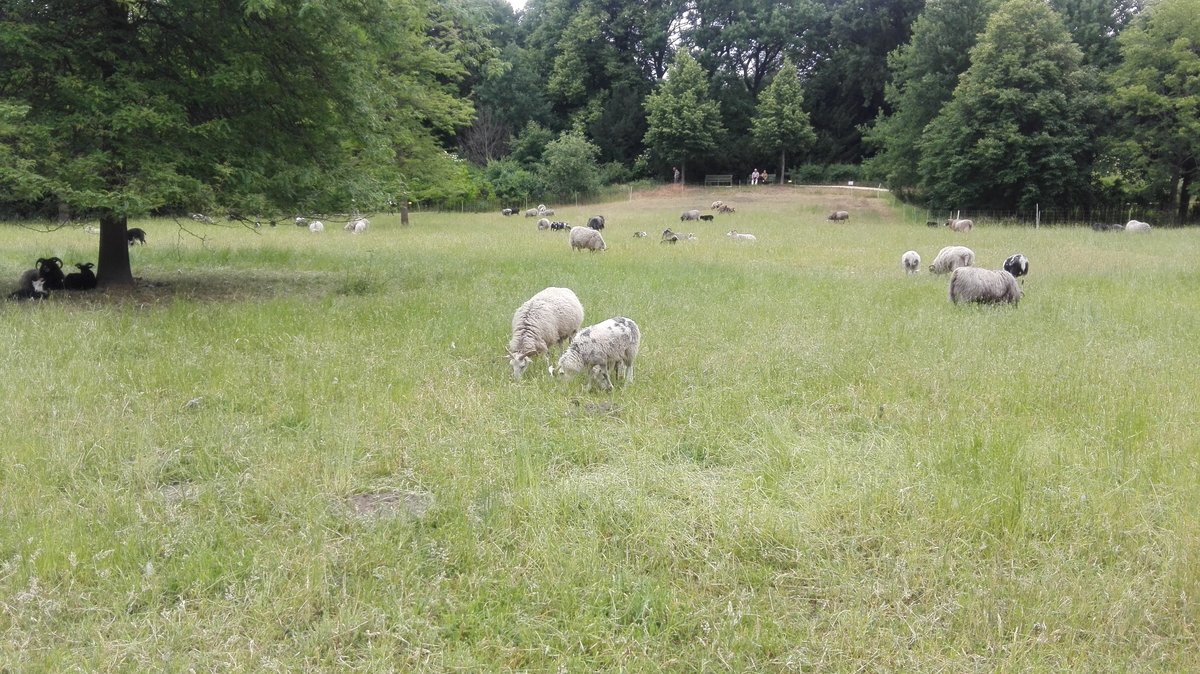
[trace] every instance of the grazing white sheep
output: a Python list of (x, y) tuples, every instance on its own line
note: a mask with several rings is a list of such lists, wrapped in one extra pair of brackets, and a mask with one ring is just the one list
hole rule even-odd
[(700, 211), (697, 209), (692, 209), (683, 212), (680, 217), (680, 221), (699, 220), (700, 216)]
[(723, 205), (723, 201), (719, 200), (713, 202), (710, 209), (713, 210), (717, 210)]
[(607, 247), (600, 232), (586, 227), (577, 226), (571, 228), (569, 235), (569, 239), (572, 250), (589, 250), (593, 252), (606, 250)]
[(973, 221), (966, 219), (952, 219), (946, 219), (945, 226), (956, 232), (970, 232), (973, 227)]
[(949, 273), (960, 267), (972, 267), (975, 263), (975, 254), (969, 248), (962, 246), (948, 246), (941, 249), (930, 266), (929, 271), (934, 274), (942, 274)]
[(735, 241), (748, 241), (752, 242), (757, 240), (756, 235), (745, 233), (740, 233), (735, 230), (732, 230), (726, 235)]
[(568, 288), (548, 287), (535, 295), (520, 306), (514, 314), (512, 321), (512, 334), (507, 350), (514, 377), (518, 382), (528, 366), (537, 355), (545, 355), (548, 372), (553, 373), (549, 351), (552, 346), (568, 342), (579, 330), (583, 322), (584, 310), (575, 293)]
[(539, 217), (539, 211), (535, 208), (531, 208), (524, 211), (524, 217)]
[(501, 212), (502, 216), (508, 217), (509, 216), (513, 215), (514, 211), (510, 208), (504, 208)]
[(1124, 230), (1128, 232), (1147, 232), (1151, 231), (1151, 225), (1145, 222), (1136, 220), (1131, 220), (1124, 225)]
[(349, 220), (344, 228), (347, 231), (357, 234), (365, 232), (369, 225), (369, 221), (365, 218), (356, 218)]
[(955, 269), (951, 275), (949, 287), (949, 297), (952, 302), (957, 303), (969, 302), (998, 304), (1003, 303), (1017, 304), (1021, 298), (1022, 292), (1015, 278), (1009, 272), (1002, 270), (992, 270), (973, 267), (960, 267)]
[(1006, 258), (1002, 266), (1004, 270), (1012, 274), (1014, 278), (1018, 278), (1028, 274), (1029, 268), (1029, 260), (1024, 254), (1018, 253)]
[(921, 260), (919, 254), (913, 250), (909, 250), (902, 255), (901, 262), (907, 274), (914, 274), (918, 273)]
[(540, 218), (537, 223), (537, 228), (540, 230), (545, 230), (550, 229), (551, 221), (547, 218)]
[(585, 370), (589, 372), (587, 387), (590, 391), (592, 382), (597, 382), (605, 391), (612, 388), (612, 373), (615, 368), (626, 384), (632, 383), (634, 376), (634, 364), (640, 345), (640, 330), (632, 319), (618, 316), (580, 330), (559, 359), (555, 373), (567, 380)]
[(836, 221), (841, 221), (848, 220), (850, 214), (846, 211), (834, 211), (827, 216), (827, 220)]
[(319, 233), (324, 231), (324, 226), (322, 222), (318, 220), (314, 220), (308, 224), (309, 231), (313, 233)]

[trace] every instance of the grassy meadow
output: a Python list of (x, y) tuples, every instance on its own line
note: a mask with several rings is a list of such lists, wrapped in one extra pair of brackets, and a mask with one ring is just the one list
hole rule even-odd
[[(1159, 228), (1147, 235), (989, 226), (958, 236), (874, 193), (772, 187), (640, 194), (613, 204), (557, 208), (557, 218), (581, 225), (589, 214), (605, 214), (609, 251), (573, 254), (563, 233), (536, 230), (533, 219), (495, 214), (414, 213), (407, 229), (393, 216), (376, 216), (364, 236), (281, 227), (258, 230), (140, 220), (149, 242), (130, 251), (139, 286), (129, 293), (57, 293), (47, 302), (1, 302), (3, 423), (0, 447), (0, 672), (144, 671), (335, 672), (1199, 671), (1200, 667), (1200, 232)], [(571, 287), (585, 304), (585, 325), (621, 314), (638, 321), (643, 339), (633, 384), (606, 393), (551, 379), (540, 360), (515, 384), (504, 356), (513, 311), (529, 296), (549, 285)], [(1015, 251), (1032, 259), (1020, 307), (953, 306), (945, 277), (926, 272), (939, 247), (963, 242), (993, 269)], [(40, 256), (94, 262), (97, 239), (77, 226), (44, 233), (0, 226), (0, 278), (15, 279)], [(738, 209), (711, 222), (679, 223), (678, 213), (721, 198)], [(666, 226), (699, 235), (696, 242), (661, 245), (657, 235)], [(898, 260), (910, 247), (922, 254), (922, 273), (906, 278)], [(730, 229), (754, 233), (758, 243), (737, 245), (723, 235)], [(824, 221), (834, 208), (852, 212), (846, 224)]]

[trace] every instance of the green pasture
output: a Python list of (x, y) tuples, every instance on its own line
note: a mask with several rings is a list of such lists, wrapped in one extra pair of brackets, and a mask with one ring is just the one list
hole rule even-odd
[[(411, 227), (380, 214), (360, 237), (329, 221), (323, 235), (292, 226), (252, 230), (168, 220), (139, 221), (149, 242), (130, 251), (138, 287), (129, 293), (57, 293), (45, 302), (0, 302), (0, 395), (0, 672), (145, 671), (329, 672), (776, 672), (1200, 671), (1200, 236), (1194, 229), (1156, 229), (1148, 235), (987, 225), (957, 236), (873, 192), (773, 188), (649, 193), (591, 207), (550, 204), (573, 225), (603, 213), (609, 251), (573, 254), (563, 233), (537, 230), (532, 218), (462, 213), (413, 213)], [(541, 360), (516, 384), (503, 357), (514, 309), (546, 286), (570, 286), (586, 307), (585, 325), (621, 314), (638, 321), (643, 341), (633, 384), (606, 394), (550, 379)], [(947, 278), (925, 271), (940, 246), (970, 245), (982, 267), (1023, 251), (1032, 261), (1019, 307), (954, 306), (947, 300)], [(0, 279), (15, 279), (40, 256), (94, 262), (97, 242), (81, 225), (50, 230), (0, 225)], [(708, 207), (715, 198), (733, 202), (737, 213), (680, 224), (680, 210)], [(911, 247), (924, 258), (920, 275), (905, 277), (899, 256)], [(664, 246), (658, 236), (668, 226), (699, 241)], [(730, 229), (756, 234), (758, 243), (736, 244), (723, 235)], [(834, 208), (852, 212), (845, 224), (823, 219)]]

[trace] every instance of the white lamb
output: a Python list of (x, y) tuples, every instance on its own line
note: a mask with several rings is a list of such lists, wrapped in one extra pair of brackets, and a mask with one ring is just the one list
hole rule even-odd
[(581, 226), (576, 226), (571, 228), (569, 235), (569, 241), (573, 251), (578, 250), (590, 250), (594, 252), (606, 250), (607, 247), (600, 232), (600, 231)]
[(732, 230), (726, 235), (735, 241), (744, 241), (753, 242), (758, 240), (753, 234), (744, 233), (740, 233), (735, 230)]
[(910, 250), (903, 254), (901, 259), (902, 265), (908, 275), (914, 274), (918, 273), (921, 260), (919, 255), (916, 251)]
[(632, 383), (634, 376), (634, 364), (640, 345), (640, 331), (634, 320), (618, 316), (581, 330), (560, 357), (555, 373), (567, 380), (582, 372), (588, 371), (589, 375), (586, 387), (589, 391), (593, 382), (598, 383), (603, 390), (611, 390), (613, 386), (613, 372), (620, 376), (626, 385)]
[(545, 356), (548, 372), (553, 373), (549, 351), (552, 346), (568, 342), (579, 330), (583, 322), (584, 310), (576, 295), (569, 288), (548, 287), (535, 295), (517, 309), (512, 320), (512, 335), (507, 351), (514, 378), (519, 381), (523, 373), (538, 354)]
[(941, 249), (928, 269), (934, 274), (942, 274), (949, 273), (960, 267), (972, 267), (975, 263), (975, 254), (969, 248), (962, 246), (948, 246)]
[(1151, 229), (1151, 225), (1145, 222), (1136, 220), (1131, 220), (1125, 224), (1124, 230), (1128, 232), (1149, 232)]
[(318, 220), (313, 220), (308, 225), (310, 232), (315, 233), (319, 233), (324, 231), (324, 226), (322, 222)]
[(1004, 303), (1017, 304), (1021, 298), (1022, 292), (1015, 278), (1009, 272), (1002, 270), (992, 270), (973, 267), (960, 267), (955, 269), (951, 275), (949, 287), (949, 299), (955, 303), (969, 302), (999, 304)]

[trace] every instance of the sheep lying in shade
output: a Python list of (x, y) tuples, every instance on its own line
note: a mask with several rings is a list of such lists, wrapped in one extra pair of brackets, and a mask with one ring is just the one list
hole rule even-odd
[(512, 321), (512, 335), (507, 350), (514, 378), (519, 381), (524, 371), (537, 355), (545, 355), (548, 372), (553, 373), (549, 351), (551, 347), (568, 342), (579, 330), (583, 322), (584, 310), (575, 293), (568, 288), (548, 287), (535, 295), (520, 306), (514, 314)]
[(1022, 292), (1015, 278), (1009, 272), (1002, 270), (992, 270), (973, 267), (960, 267), (955, 269), (951, 275), (949, 287), (949, 299), (955, 303), (973, 302), (977, 303), (998, 304), (1010, 303), (1016, 305), (1021, 298)]
[(907, 274), (914, 274), (918, 273), (921, 260), (919, 255), (915, 250), (910, 250), (903, 253), (901, 260), (902, 266), (905, 270)]
[(78, 263), (74, 266), (80, 271), (71, 273), (66, 275), (64, 281), (64, 288), (67, 290), (89, 290), (97, 287), (97, 278), (92, 270), (94, 263)]
[(1151, 232), (1151, 225), (1145, 222), (1136, 220), (1131, 220), (1124, 225), (1124, 230), (1128, 232)]
[(945, 221), (945, 226), (956, 232), (970, 232), (973, 227), (973, 221), (966, 219), (954, 219), (952, 218)]
[(28, 283), (28, 287), (25, 287), (24, 281), (19, 289), (8, 295), (9, 299), (16, 300), (26, 299), (37, 300), (48, 298), (50, 293), (45, 289), (43, 279), (34, 277)]
[(1007, 257), (1002, 266), (1004, 270), (1012, 274), (1014, 278), (1018, 278), (1027, 275), (1029, 270), (1029, 260), (1024, 254), (1018, 253)]
[(756, 235), (745, 233), (740, 233), (735, 230), (732, 230), (726, 234), (734, 241), (743, 241), (752, 242), (757, 241)]
[(941, 249), (930, 266), (929, 271), (933, 274), (942, 274), (949, 273), (960, 267), (972, 267), (975, 263), (975, 254), (969, 248), (962, 246), (948, 246)]
[(569, 240), (573, 251), (578, 250), (589, 250), (593, 252), (602, 251), (608, 249), (600, 232), (586, 227), (575, 226), (570, 229), (569, 236)]
[(65, 274), (62, 269), (63, 261), (57, 257), (51, 257), (49, 258), (40, 258), (36, 261), (37, 269), (37, 277), (43, 281), (46, 290), (61, 290), (65, 289)]
[(586, 370), (589, 374), (587, 390), (594, 381), (604, 390), (611, 390), (614, 369), (627, 385), (634, 381), (634, 364), (640, 345), (640, 329), (632, 319), (618, 316), (581, 330), (559, 358), (555, 374), (567, 380)]

